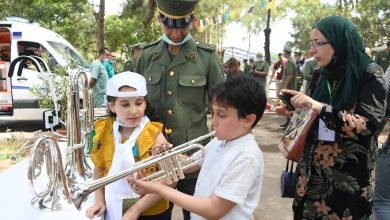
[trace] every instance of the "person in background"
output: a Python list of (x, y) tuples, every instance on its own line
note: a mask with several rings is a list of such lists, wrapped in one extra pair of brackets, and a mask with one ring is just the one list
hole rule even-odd
[[(210, 44), (198, 43), (193, 39), (190, 33), (190, 27), (194, 17), (193, 12), (198, 0), (179, 0), (175, 1), (155, 0), (158, 12), (157, 19), (163, 33), (160, 39), (144, 46), (141, 53), (136, 66), (136, 72), (144, 76), (147, 81), (148, 96), (148, 100), (152, 106), (160, 116), (166, 128), (171, 132), (167, 138), (169, 142), (176, 146), (200, 136), (208, 133), (207, 120), (207, 95), (210, 99), (210, 93), (212, 88), (223, 81), (223, 71), (221, 62), (217, 55), (215, 46)], [(185, 179), (179, 181), (177, 189), (188, 194), (193, 195), (195, 188), (197, 173), (187, 175)], [(189, 212), (183, 211), (185, 220), (189, 219)]]
[(113, 77), (115, 75), (115, 71), (112, 64), (113, 62), (112, 52), (109, 49), (108, 52), (109, 50), (109, 55), (107, 56), (108, 57), (103, 59), (103, 64), (106, 69), (108, 76), (109, 79)]
[[(390, 129), (386, 140), (382, 147), (378, 149), (378, 152), (376, 160), (375, 173), (375, 184), (373, 200), (373, 209), (376, 220), (385, 220), (390, 219), (390, 165)], [(388, 123), (390, 116), (390, 67), (388, 67), (385, 74), (385, 78), (387, 86), (387, 104), (385, 120), (383, 124)]]
[(117, 70), (116, 66), (117, 58), (116, 52), (113, 52), (112, 50), (111, 55), (110, 63), (113, 68), (114, 72), (114, 75), (117, 74)]
[(381, 66), (382, 70), (385, 71), (386, 71), (390, 64), (390, 40), (386, 43), (386, 47), (387, 46), (385, 50), (380, 52), (375, 56), (375, 60), (374, 62)]
[(242, 71), (246, 74), (250, 73), (249, 72), (249, 69), (250, 67), (248, 63), (248, 59), (243, 59), (244, 68), (243, 66), (244, 71)]
[[(298, 74), (296, 64), (294, 60), (291, 56), (292, 50), (292, 42), (286, 42), (284, 46), (284, 56), (287, 60), (283, 70), (282, 79), (280, 84), (280, 88), (283, 89), (296, 90), (297, 88), (297, 76)], [(286, 128), (290, 121), (290, 119), (287, 115), (286, 118), (286, 122), (283, 124), (279, 127)]]
[(239, 74), (243, 74), (243, 71), (241, 71), (239, 63), (236, 58), (235, 60), (235, 58), (233, 58), (233, 57), (228, 60), (228, 69), (229, 69), (226, 75), (226, 79), (228, 79)]
[[(205, 147), (204, 158), (198, 164), (185, 172), (189, 172), (200, 169), (199, 178), (197, 182), (194, 197), (165, 186), (158, 182), (149, 182), (137, 180), (133, 177), (128, 178), (129, 184), (136, 184), (139, 188), (136, 192), (140, 194), (155, 193), (190, 211), (192, 220), (211, 219), (223, 219), (242, 220), (253, 219), (253, 213), (260, 201), (261, 190), (264, 172), (264, 163), (263, 156), (254, 136), (251, 132), (263, 115), (266, 103), (266, 95), (264, 89), (251, 77), (245, 74), (240, 74), (215, 87), (211, 100), (213, 113), (211, 123), (216, 137)], [(203, 153), (199, 151), (193, 156), (201, 158)]]
[(108, 75), (106, 69), (103, 64), (103, 61), (108, 59), (110, 55), (110, 51), (106, 48), (101, 48), (99, 51), (99, 56), (91, 65), (90, 69), (91, 77), (89, 81), (89, 87), (93, 89), (93, 94), (94, 108), (99, 108), (104, 106), (105, 104), (106, 86), (108, 79)]
[(310, 85), (312, 85), (312, 81), (314, 72), (318, 70), (319, 70), (319, 66), (317, 60), (316, 60), (312, 51), (308, 51), (307, 53), (307, 57), (305, 60), (304, 64), (300, 68), (303, 75), (303, 84), (300, 91), (304, 93), (309, 95), (310, 90)]
[(342, 16), (330, 16), (322, 19), (317, 22), (311, 32), (311, 49), (321, 68), (321, 77), (311, 97), (293, 90), (281, 90), (292, 95), (291, 102), (295, 108), (310, 107), (317, 113), (318, 117), (310, 129), (305, 143), (303, 152), (296, 168), (297, 179), (296, 192), (293, 204), (294, 219), (368, 219), (372, 213), (372, 171), (375, 164), (374, 153), (377, 148), (377, 139), (382, 127), (386, 108), (386, 89), (383, 71), (365, 52), (365, 47), (362, 39), (352, 22)]
[(269, 69), (269, 67), (268, 63), (263, 60), (263, 56), (261, 53), (257, 53), (256, 56), (256, 60), (254, 63), (253, 67), (250, 72), (250, 75), (254, 77), (263, 87), (264, 88), (266, 88), (266, 82)]
[(130, 47), (131, 51), (132, 49), (132, 54), (131, 58), (126, 61), (123, 67), (123, 72), (128, 71), (135, 71), (136, 67), (136, 64), (143, 47), (144, 44), (147, 44), (144, 42), (140, 43), (138, 43), (131, 46)]
[[(278, 61), (274, 63), (273, 70), (270, 80), (269, 84), (271, 84), (276, 73), (275, 85), (276, 89), (276, 94), (279, 94), (281, 89), (280, 84), (282, 77), (284, 67), (285, 63), (283, 59), (283, 53), (279, 53), (278, 56)], [(280, 104), (280, 100), (278, 95), (276, 95), (276, 105), (279, 106)]]
[(296, 86), (296, 90), (299, 92), (303, 84), (303, 72), (301, 71), (303, 64), (304, 66), (305, 57), (302, 57), (303, 52), (298, 49), (297, 48), (294, 52), (294, 57), (296, 64), (297, 69)]

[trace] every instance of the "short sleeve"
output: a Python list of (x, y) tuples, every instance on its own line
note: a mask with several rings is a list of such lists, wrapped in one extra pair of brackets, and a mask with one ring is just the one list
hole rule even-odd
[(97, 64), (95, 60), (91, 65), (90, 71), (91, 77), (92, 78), (97, 79), (99, 75), (100, 69), (100, 65), (98, 65), (98, 62)]

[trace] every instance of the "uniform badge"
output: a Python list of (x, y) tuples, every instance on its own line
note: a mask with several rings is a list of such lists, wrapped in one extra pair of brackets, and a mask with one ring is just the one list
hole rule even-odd
[(197, 57), (197, 53), (195, 52), (190, 52), (185, 56), (186, 58), (187, 59), (193, 62), (196, 62)]
[(155, 50), (152, 54), (152, 60), (156, 59), (160, 57), (160, 54), (156, 51)]

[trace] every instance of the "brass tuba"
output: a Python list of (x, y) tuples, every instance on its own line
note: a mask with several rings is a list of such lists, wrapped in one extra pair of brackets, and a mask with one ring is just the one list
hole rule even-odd
[[(93, 116), (93, 106), (92, 93), (88, 88), (88, 78), (85, 72), (79, 71), (69, 73), (69, 82), (67, 91), (68, 95), (67, 106), (68, 108), (66, 120), (67, 134), (67, 141), (65, 169), (63, 167), (61, 153), (57, 141), (54, 140), (54, 136), (59, 136), (52, 131), (52, 134), (44, 133), (36, 133), (33, 138), (27, 141), (11, 158), (15, 161), (25, 149), (31, 148), (29, 161), (28, 176), (34, 196), (31, 202), (34, 207), (43, 210), (52, 211), (63, 210), (74, 207), (72, 199), (70, 198), (69, 187), (76, 183), (88, 180), (92, 177), (93, 173), (86, 161), (84, 150), (88, 148), (89, 140), (89, 132), (91, 131)], [(11, 64), (10, 72), (11, 76), (15, 67), (18, 62), (24, 62), (29, 59), (39, 72), (47, 74), (45, 77), (53, 77), (47, 65), (41, 58), (34, 56), (24, 56), (14, 60)], [(49, 78), (49, 91), (52, 97), (56, 111), (57, 112), (58, 106), (55, 95), (53, 84)], [(38, 178), (45, 179), (48, 184), (42, 191), (36, 190)], [(41, 176), (43, 168), (46, 168), (46, 176)], [(24, 66), (19, 64), (18, 74)], [(80, 84), (82, 87), (82, 98), (80, 99)], [(82, 101), (82, 109), (80, 109), (80, 100)]]

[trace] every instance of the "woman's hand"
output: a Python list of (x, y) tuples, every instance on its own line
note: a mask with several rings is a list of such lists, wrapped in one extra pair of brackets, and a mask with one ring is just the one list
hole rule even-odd
[(296, 108), (303, 108), (301, 107), (311, 108), (319, 114), (320, 113), (322, 108), (322, 104), (321, 103), (302, 93), (297, 91), (292, 90), (282, 89), (281, 92), (283, 93), (287, 93), (293, 95), (293, 96), (291, 99), (291, 104)]
[(95, 215), (98, 217), (102, 216), (104, 213), (106, 209), (105, 203), (103, 202), (96, 202), (95, 204), (86, 210), (86, 213), (87, 217), (93, 219)]

